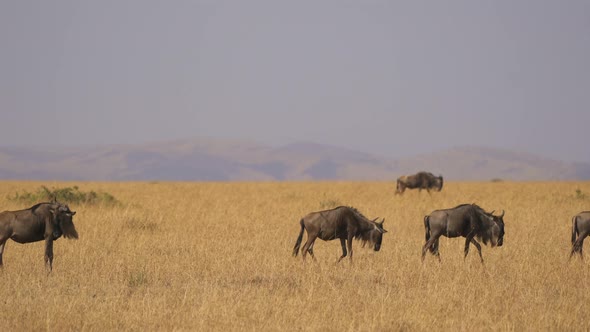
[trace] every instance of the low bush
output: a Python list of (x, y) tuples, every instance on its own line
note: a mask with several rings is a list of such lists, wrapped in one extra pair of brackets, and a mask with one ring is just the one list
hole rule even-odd
[(50, 189), (45, 186), (41, 186), (37, 191), (33, 192), (25, 191), (21, 193), (17, 192), (13, 195), (6, 198), (10, 200), (29, 203), (31, 204), (46, 201), (50, 201), (55, 198), (58, 202), (65, 203), (98, 205), (102, 204), (109, 205), (116, 205), (121, 203), (112, 195), (105, 192), (94, 192), (96, 191), (85, 192), (81, 191), (77, 186), (61, 188), (52, 188)]

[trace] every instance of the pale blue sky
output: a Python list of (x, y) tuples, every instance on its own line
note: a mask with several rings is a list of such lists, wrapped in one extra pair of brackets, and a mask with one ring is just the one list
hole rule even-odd
[(0, 0), (0, 145), (60, 145), (140, 143), (181, 138), (208, 137), (247, 139), (269, 144), (309, 141), (352, 148), (393, 158), (464, 145), (478, 145), (519, 150), (568, 161), (590, 161), (590, 1), (211, 1), (62, 1)]

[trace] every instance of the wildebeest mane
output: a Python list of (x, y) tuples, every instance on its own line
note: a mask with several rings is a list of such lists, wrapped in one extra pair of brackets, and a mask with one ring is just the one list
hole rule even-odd
[(464, 203), (466, 204), (462, 204), (455, 206), (457, 207), (455, 207), (447, 210), (451, 210), (455, 209), (465, 206), (470, 206), (468, 205), (475, 206), (477, 207), (477, 205), (473, 204)]
[[(486, 227), (482, 225), (484, 227), (480, 227), (477, 234), (476, 233), (476, 238), (482, 241), (485, 246), (491, 241), (492, 235), (492, 227)], [(483, 215), (492, 218), (492, 222), (493, 224), (493, 219), (492, 215), (474, 203), (470, 205), (474, 207), (474, 211), (475, 216), (474, 217), (478, 219), (483, 224), (485, 221), (482, 216)]]
[[(370, 231), (374, 229), (373, 228), (366, 230), (359, 229), (355, 235), (354, 233), (354, 238), (358, 240), (362, 240), (363, 246), (368, 242), (373, 243), (372, 238), (371, 240)], [(374, 225), (375, 223), (367, 218), (359, 211), (355, 208), (353, 207), (349, 207), (353, 212), (357, 218), (358, 221), (361, 222), (367, 223), (371, 225)]]
[(366, 221), (368, 221), (370, 220), (366, 217), (359, 211), (355, 208), (351, 206), (347, 207), (352, 210), (356, 215)]
[[(355, 219), (359, 223), (365, 223), (369, 224), (374, 225), (374, 222), (370, 220), (366, 217), (359, 211), (355, 208), (351, 206), (339, 206), (332, 209), (323, 211), (321, 212), (334, 211), (338, 211), (338, 217), (337, 215), (338, 222), (347, 217), (351, 217)], [(353, 234), (354, 238), (358, 240), (359, 239), (365, 242), (370, 241), (370, 237), (369, 232), (365, 229), (359, 228), (355, 234)]]
[(27, 209), (24, 210), (31, 210), (31, 212), (35, 213), (38, 208), (42, 205), (47, 204), (51, 204), (47, 202), (40, 202), (42, 203), (38, 203)]

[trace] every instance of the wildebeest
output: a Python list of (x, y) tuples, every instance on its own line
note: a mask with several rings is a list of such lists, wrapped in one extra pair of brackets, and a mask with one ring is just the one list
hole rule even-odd
[(429, 194), (431, 189), (436, 189), (437, 191), (441, 191), (443, 186), (443, 179), (442, 175), (437, 177), (432, 174), (433, 173), (421, 171), (413, 175), (408, 175), (400, 176), (397, 180), (397, 185), (395, 194), (403, 194), (406, 188), (413, 189), (418, 188), (420, 192), (422, 189), (426, 189)]
[(307, 252), (315, 259), (313, 252), (313, 248), (316, 237), (326, 241), (340, 239), (343, 253), (338, 262), (347, 256), (346, 241), (348, 241), (348, 250), (351, 262), (353, 257), (352, 242), (353, 238), (360, 239), (365, 243), (368, 242), (374, 244), (374, 250), (379, 251), (381, 246), (383, 234), (387, 232), (383, 227), (384, 218), (381, 222), (376, 222), (378, 218), (371, 220), (362, 215), (359, 211), (351, 207), (341, 206), (333, 209), (309, 213), (300, 220), (301, 229), (293, 250), (293, 256), (297, 256), (302, 241), (304, 230), (306, 230), (308, 237), (306, 242), (301, 250), (304, 261)]
[(67, 205), (53, 201), (49, 203), (39, 203), (27, 209), (15, 211), (5, 211), (0, 213), (0, 268), (2, 265), (2, 255), (6, 242), (9, 238), (16, 242), (23, 244), (45, 240), (45, 254), (44, 258), (47, 269), (52, 271), (53, 253), (53, 242), (63, 235), (66, 238), (78, 239), (78, 234), (72, 221), (72, 217), (76, 212), (71, 210)]
[(572, 219), (572, 235), (571, 239), (572, 245), (572, 249), (570, 255), (570, 259), (575, 253), (579, 253), (580, 257), (583, 258), (582, 252), (584, 239), (590, 234), (590, 211), (585, 211), (575, 215)]
[(495, 216), (491, 213), (488, 213), (478, 206), (474, 204), (465, 204), (449, 209), (434, 210), (431, 214), (424, 217), (425, 236), (426, 242), (422, 250), (422, 261), (424, 260), (427, 249), (440, 260), (440, 255), (438, 249), (440, 235), (452, 238), (461, 236), (466, 238), (464, 253), (464, 259), (469, 251), (469, 244), (471, 243), (477, 248), (482, 264), (483, 260), (481, 250), (481, 246), (474, 238), (480, 239), (485, 244), (490, 243), (492, 247), (503, 245), (504, 227), (504, 220), (503, 222), (504, 210), (500, 216)]

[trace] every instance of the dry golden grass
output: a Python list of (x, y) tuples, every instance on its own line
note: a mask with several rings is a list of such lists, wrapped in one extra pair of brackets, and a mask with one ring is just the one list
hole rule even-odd
[[(590, 330), (590, 292), (590, 265), (577, 259), (568, 262), (572, 215), (590, 208), (590, 198), (576, 197), (576, 188), (590, 195), (590, 182), (528, 183), (446, 183), (443, 192), (430, 195), (409, 190), (403, 197), (393, 195), (395, 185), (390, 182), (320, 182), (319, 183), (75, 183), (82, 190), (108, 191), (125, 204), (120, 207), (71, 206), (78, 212), (74, 220), (80, 235), (79, 241), (60, 240), (55, 243), (54, 271), (48, 276), (43, 266), (43, 242), (23, 245), (8, 241), (4, 255), (5, 268), (0, 273), (0, 330), (264, 330), (475, 330)], [(363, 249), (355, 242), (354, 262), (335, 263), (340, 254), (340, 243), (318, 241), (315, 246), (316, 262), (290, 257), (299, 229), (299, 219), (307, 213), (333, 204), (352, 205), (369, 217), (385, 217), (386, 233), (380, 253)], [(423, 265), (419, 258), (424, 240), (423, 216), (433, 210), (475, 202), (488, 210), (506, 210), (506, 237), (502, 248), (483, 247), (485, 266), (480, 264), (475, 247), (464, 262), (462, 255), (463, 239), (441, 239), (442, 265), (429, 255)], [(4, 198), (18, 190), (34, 190), (42, 184), (33, 182), (2, 182), (0, 188), (1, 210), (27, 208)], [(50, 186), (70, 186), (74, 183), (43, 183)]]

